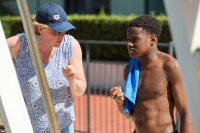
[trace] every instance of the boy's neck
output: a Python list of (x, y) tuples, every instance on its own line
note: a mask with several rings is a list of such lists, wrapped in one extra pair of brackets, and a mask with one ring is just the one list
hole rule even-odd
[(158, 55), (159, 51), (157, 50), (153, 51), (152, 51), (148, 53), (142, 57), (138, 58), (140, 63), (140, 67), (143, 68), (141, 67), (146, 67), (150, 65), (155, 62), (158, 58)]

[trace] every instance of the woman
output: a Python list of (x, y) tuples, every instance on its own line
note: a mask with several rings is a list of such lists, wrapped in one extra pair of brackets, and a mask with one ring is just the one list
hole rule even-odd
[[(60, 129), (62, 133), (74, 133), (73, 124), (74, 119), (75, 121), (74, 111), (74, 107), (73, 102), (72, 95), (80, 96), (83, 95), (86, 89), (86, 81), (83, 68), (82, 61), (82, 51), (79, 43), (76, 39), (69, 35), (64, 34), (69, 30), (76, 28), (67, 21), (66, 14), (62, 7), (54, 3), (47, 3), (39, 8), (36, 14), (36, 20), (33, 24), (36, 35), (36, 38), (39, 49), (43, 63), (44, 69), (47, 79), (48, 84), (51, 94), (54, 106), (55, 111)], [(15, 36), (8, 38), (7, 41), (16, 71), (22, 92), (24, 98), (31, 122), (33, 129), (35, 133), (51, 133), (46, 112), (44, 107), (40, 90), (38, 83), (37, 77), (35, 72), (29, 50), (25, 33), (22, 33)]]

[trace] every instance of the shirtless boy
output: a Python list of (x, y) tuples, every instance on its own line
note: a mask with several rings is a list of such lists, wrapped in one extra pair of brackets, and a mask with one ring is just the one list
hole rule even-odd
[[(177, 133), (177, 131), (174, 119), (174, 108), (176, 107), (180, 115), (181, 124), (180, 129), (180, 133), (194, 133), (192, 122), (187, 103), (186, 95), (185, 94), (178, 61), (171, 56), (158, 50), (157, 45), (158, 41), (162, 28), (162, 27), (158, 20), (153, 17), (149, 15), (143, 15), (131, 21), (128, 27), (127, 32), (127, 47), (129, 54), (131, 58), (138, 58), (140, 65), (140, 73), (138, 85), (137, 96), (135, 105), (133, 109), (129, 111), (128, 116), (124, 111), (124, 98), (121, 86), (110, 88), (110, 95), (115, 101), (121, 114), (127, 119), (134, 122), (135, 128), (135, 133)], [(126, 79), (129, 69), (129, 65), (127, 64), (124, 69), (124, 79)]]

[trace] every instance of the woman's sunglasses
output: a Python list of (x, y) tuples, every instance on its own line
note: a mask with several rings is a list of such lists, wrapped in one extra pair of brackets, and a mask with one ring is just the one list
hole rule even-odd
[(63, 35), (68, 31), (62, 32), (57, 32), (49, 27), (49, 28), (54, 36), (58, 36), (62, 34)]

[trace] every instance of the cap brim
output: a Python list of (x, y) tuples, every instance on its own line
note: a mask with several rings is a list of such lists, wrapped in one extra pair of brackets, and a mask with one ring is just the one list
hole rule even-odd
[(57, 32), (63, 32), (67, 31), (71, 29), (75, 29), (75, 28), (72, 24), (67, 21), (61, 23), (57, 24), (59, 23), (55, 24), (49, 24), (48, 26), (50, 27)]

